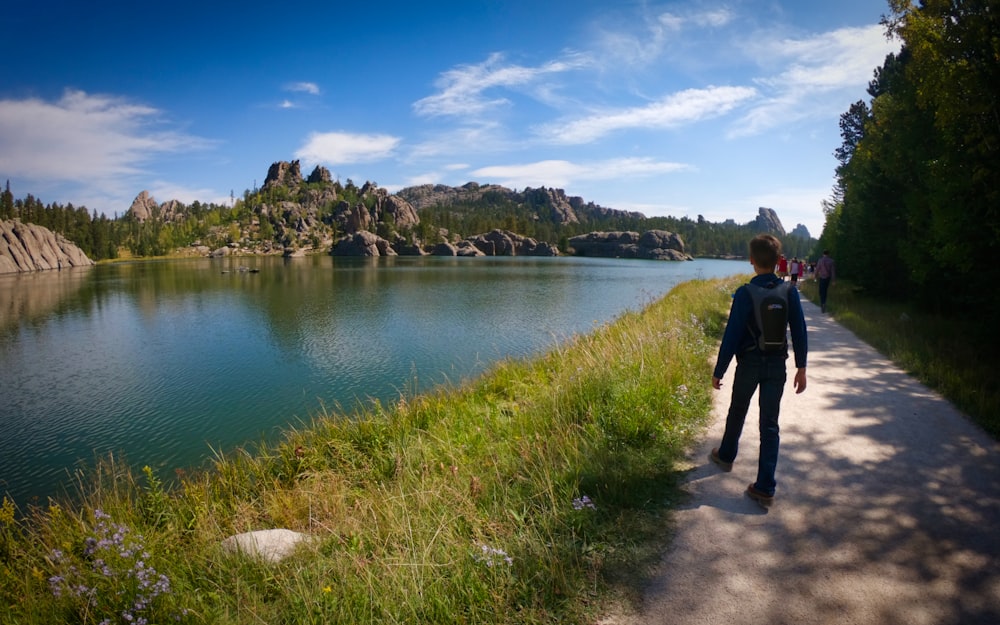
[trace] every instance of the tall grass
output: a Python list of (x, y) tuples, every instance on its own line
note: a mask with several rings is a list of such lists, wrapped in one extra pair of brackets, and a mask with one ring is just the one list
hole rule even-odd
[[(853, 287), (848, 281), (839, 280), (831, 289), (827, 309), (837, 321), (906, 371), (942, 394), (995, 438), (1000, 438), (1000, 389), (989, 372), (995, 369), (995, 352), (985, 348), (975, 331), (975, 324), (961, 323), (917, 311), (907, 304), (890, 302), (870, 297)], [(801, 287), (802, 293), (818, 304), (818, 284), (808, 279)], [(982, 323), (996, 323), (990, 319), (983, 319)]]
[[(728, 309), (735, 280), (694, 281), (678, 286), (664, 298), (530, 360), (502, 362), (476, 381), (384, 404), (374, 403), (358, 414), (322, 414), (306, 426), (288, 430), (281, 442), (218, 456), (209, 472), (180, 476), (177, 486), (168, 489), (150, 468), (136, 475), (111, 457), (81, 483), (78, 500), (18, 511), (6, 499), (0, 511), (0, 623), (523, 623), (590, 622), (613, 603), (630, 600), (648, 566), (655, 562), (669, 526), (669, 507), (678, 500), (683, 451), (699, 433), (710, 411), (710, 362)], [(308, 533), (314, 539), (282, 563), (270, 564), (222, 550), (220, 540), (235, 533), (276, 526)]]

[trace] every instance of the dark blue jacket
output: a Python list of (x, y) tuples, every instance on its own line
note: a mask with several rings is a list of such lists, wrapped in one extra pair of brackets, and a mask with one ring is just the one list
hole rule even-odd
[[(733, 357), (748, 351), (755, 351), (760, 354), (755, 338), (748, 329), (748, 324), (754, 323), (753, 314), (752, 298), (746, 286), (740, 286), (734, 294), (728, 322), (724, 334), (713, 376), (722, 379)], [(790, 287), (789, 292), (789, 324), (796, 368), (806, 368), (808, 346), (805, 319), (798, 290)], [(781, 280), (774, 273), (753, 276), (750, 283), (764, 287)], [(787, 358), (787, 351), (783, 356)]]

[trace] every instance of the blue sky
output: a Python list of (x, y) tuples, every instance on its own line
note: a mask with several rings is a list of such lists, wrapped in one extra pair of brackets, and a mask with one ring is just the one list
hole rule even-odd
[(124, 213), (139, 192), (146, 189), (159, 201), (226, 201), (263, 182), (271, 162), (300, 159), (304, 173), (321, 164), (341, 180), (372, 181), (393, 191), (415, 184), (495, 183), (514, 188), (549, 186), (608, 207), (664, 215), (750, 222), (761, 205), (776, 209), (787, 230), (802, 222), (817, 237), (823, 225), (821, 201), (831, 195), (841, 112), (865, 95), (874, 70), (899, 43), (886, 40), (878, 21), (888, 6), (879, 0), (802, 1), (521, 1), (300, 3), (220, 2), (50, 2), (41, 0), (5, 6), (0, 41), (0, 179), (9, 180), (16, 198), (31, 194), (45, 202), (74, 203), (112, 215)]

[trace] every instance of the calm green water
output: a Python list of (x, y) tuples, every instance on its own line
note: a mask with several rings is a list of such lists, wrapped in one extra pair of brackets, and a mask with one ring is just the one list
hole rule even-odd
[[(202, 259), (121, 264), (0, 278), (0, 491), (20, 503), (63, 494), (74, 470), (91, 465), (95, 458), (114, 452), (136, 466), (147, 464), (168, 480), (175, 469), (198, 467), (215, 449), (225, 451), (245, 443), (278, 437), (282, 428), (307, 421), (325, 407), (349, 409), (370, 398), (388, 399), (476, 375), (498, 359), (536, 354), (571, 335), (586, 332), (630, 309), (639, 309), (683, 280), (746, 273), (747, 263), (707, 260), (680, 263), (580, 258), (438, 258), (346, 259), (319, 256), (307, 258)], [(257, 269), (257, 273), (238, 271), (241, 266)]]

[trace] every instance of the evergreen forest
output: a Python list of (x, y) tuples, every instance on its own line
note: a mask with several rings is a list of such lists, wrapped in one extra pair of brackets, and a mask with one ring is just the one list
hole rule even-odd
[(838, 276), (847, 278), (867, 295), (910, 304), (925, 312), (967, 323), (987, 345), (1000, 345), (1000, 333), (993, 322), (982, 324), (979, 319), (996, 319), (1000, 308), (1000, 293), (979, 279), (1000, 253), (1000, 90), (1000, 4), (995, 0), (923, 0), (918, 8), (906, 0), (889, 0), (890, 12), (882, 20), (887, 36), (897, 38), (903, 43), (898, 54), (889, 55), (875, 72), (867, 90), (868, 98), (856, 102), (840, 117), (842, 144), (834, 153), (838, 160), (836, 188), (824, 209), (826, 222), (819, 242), (837, 261)]

